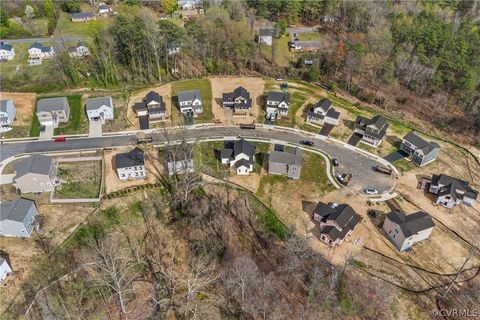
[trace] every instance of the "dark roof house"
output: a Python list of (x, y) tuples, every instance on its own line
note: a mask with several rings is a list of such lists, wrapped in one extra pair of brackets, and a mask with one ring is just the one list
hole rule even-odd
[(467, 205), (471, 206), (478, 197), (479, 192), (475, 190), (471, 187), (467, 181), (466, 181), (449, 176), (447, 175), (442, 174), (438, 175), (433, 175), (430, 185), (429, 192), (437, 195), (436, 203), (451, 209), (455, 205), (463, 203)]
[(137, 147), (130, 151), (130, 152), (118, 154), (115, 157), (115, 166), (117, 169), (120, 168), (128, 168), (138, 166), (145, 166), (144, 151)]
[(248, 91), (243, 87), (241, 86), (237, 88), (233, 92), (225, 93), (223, 95), (223, 107), (232, 108), (234, 111), (239, 110), (241, 111), (251, 109), (252, 105), (252, 100)]
[(418, 166), (422, 166), (427, 164), (433, 161), (437, 158), (440, 148), (438, 144), (434, 142), (429, 142), (425, 140), (413, 132), (410, 132), (403, 137), (400, 149), (405, 152), (409, 155), (409, 159)]
[(353, 209), (353, 208), (346, 204), (326, 204), (319, 202), (314, 211), (313, 219), (318, 222), (322, 228), (320, 232), (320, 239), (330, 245), (340, 244), (347, 236), (351, 234), (361, 220), (361, 217)]
[(396, 246), (398, 250), (403, 251), (410, 249), (415, 243), (428, 239), (435, 225), (431, 217), (426, 213), (421, 211), (407, 215), (399, 211), (393, 211), (386, 215), (382, 228), (392, 243)]

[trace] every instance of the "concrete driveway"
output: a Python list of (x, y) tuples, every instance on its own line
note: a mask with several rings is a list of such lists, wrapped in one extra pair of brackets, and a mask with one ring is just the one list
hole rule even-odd
[(45, 126), (45, 130), (40, 132), (39, 139), (40, 140), (51, 140), (53, 136), (54, 132), (54, 127), (50, 125), (46, 125), (48, 126)]
[(90, 120), (89, 123), (89, 136), (92, 137), (97, 137), (102, 136), (102, 124), (101, 120)]

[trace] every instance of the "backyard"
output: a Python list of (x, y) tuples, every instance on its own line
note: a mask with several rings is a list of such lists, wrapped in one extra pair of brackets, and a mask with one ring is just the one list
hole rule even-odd
[(100, 194), (100, 190), (102, 175), (102, 161), (96, 161), (64, 162), (60, 162), (58, 166), (58, 176), (61, 181), (61, 185), (57, 186), (54, 194), (55, 198), (63, 199), (98, 198)]
[(178, 111), (179, 109), (178, 101), (177, 97), (178, 93), (182, 91), (199, 90), (201, 95), (202, 100), (203, 114), (196, 118), (195, 121), (200, 123), (207, 122), (212, 122), (214, 118), (212, 111), (212, 91), (210, 81), (207, 79), (195, 79), (191, 80), (187, 80), (174, 82), (172, 84), (172, 100), (173, 104)]
[(103, 17), (96, 17), (96, 20), (93, 20), (85, 22), (72, 22), (69, 14), (65, 12), (62, 12), (58, 20), (57, 28), (55, 29), (54, 36), (63, 37), (61, 36), (90, 37), (96, 33), (106, 28), (113, 22), (113, 18)]

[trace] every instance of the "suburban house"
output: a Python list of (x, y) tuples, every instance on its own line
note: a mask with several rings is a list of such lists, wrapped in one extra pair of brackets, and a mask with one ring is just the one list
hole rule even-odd
[(145, 165), (144, 151), (137, 147), (130, 151), (131, 152), (117, 154), (115, 157), (115, 166), (119, 179), (123, 181), (129, 180), (142, 179), (146, 178), (147, 174)]
[(315, 52), (321, 49), (323, 44), (319, 41), (292, 41), (290, 42), (289, 43), (289, 47), (290, 51), (300, 51)]
[(241, 86), (237, 88), (232, 92), (226, 93), (223, 94), (223, 107), (232, 109), (234, 113), (249, 113), (252, 107), (252, 100), (248, 91), (243, 87)]
[(148, 114), (149, 119), (159, 119), (164, 120), (166, 116), (166, 107), (162, 97), (156, 92), (150, 91), (146, 96), (143, 101), (139, 103), (135, 103), (134, 108), (135, 112), (138, 117), (143, 116), (147, 116)]
[(91, 121), (101, 120), (103, 124), (107, 120), (114, 120), (114, 108), (112, 99), (109, 95), (108, 97), (91, 98), (87, 100), (85, 105), (88, 119)]
[(354, 230), (361, 220), (361, 216), (356, 213), (353, 208), (346, 204), (340, 204), (332, 203), (326, 204), (319, 202), (314, 210), (313, 219), (314, 221), (318, 222), (321, 228), (320, 235), (320, 239), (326, 243), (332, 246), (341, 244), (346, 237), (353, 233)]
[(12, 125), (15, 118), (16, 113), (16, 109), (11, 98), (7, 100), (0, 100), (0, 132), (4, 132), (9, 131), (12, 129)]
[(52, 58), (55, 54), (55, 50), (54, 50), (53, 46), (44, 46), (41, 44), (36, 42), (31, 45), (30, 46), (28, 50), (30, 60), (31, 59), (48, 59)]
[(177, 6), (182, 10), (190, 10), (202, 7), (203, 3), (203, 1), (201, 0), (177, 0)]
[(84, 12), (82, 13), (75, 13), (71, 14), (71, 18), (72, 22), (84, 22), (92, 20), (95, 20), (95, 16), (94, 13), (90, 12)]
[(386, 235), (399, 251), (404, 251), (409, 249), (416, 243), (428, 239), (435, 225), (431, 217), (424, 212), (418, 212), (406, 215), (404, 213), (397, 211), (393, 211), (387, 214), (382, 227)]
[(448, 208), (451, 208), (456, 205), (463, 204), (471, 206), (478, 196), (479, 192), (475, 190), (471, 187), (467, 181), (466, 181), (449, 176), (447, 175), (442, 174), (438, 175), (433, 175), (430, 184), (428, 191), (433, 194), (437, 195), (436, 203)]
[(17, 197), (17, 200), (7, 201), (0, 203), (0, 235), (4, 236), (19, 237), (29, 237), (34, 227), (35, 217), (39, 214), (34, 201)]
[(10, 45), (2, 42), (0, 42), (0, 60), (4, 61), (5, 60), (12, 60), (15, 56), (15, 51), (13, 47), (13, 46)]
[(266, 111), (267, 115), (266, 116), (268, 119), (273, 120), (282, 116), (287, 116), (288, 112), (290, 97), (290, 93), (281, 91), (283, 92), (270, 91), (267, 95), (266, 102)]
[(184, 114), (191, 114), (196, 117), (203, 112), (202, 105), (202, 99), (199, 90), (193, 90), (189, 91), (183, 91), (178, 93), (178, 101), (181, 113)]
[(272, 46), (273, 41), (274, 29), (272, 28), (261, 28), (259, 31), (258, 43), (264, 45)]
[(69, 120), (70, 110), (68, 101), (66, 97), (61, 97), (57, 98), (51, 98), (39, 100), (37, 104), (36, 114), (41, 125), (49, 126), (58, 127), (59, 123), (68, 123)]
[(15, 162), (15, 175), (13, 179), (13, 186), (18, 189), (23, 193), (31, 193), (48, 192), (53, 191), (53, 187), (56, 179), (56, 167), (52, 157), (36, 154), (35, 154), (27, 158), (21, 159)]
[(386, 135), (386, 131), (389, 126), (385, 118), (381, 115), (377, 115), (370, 119), (360, 116), (357, 118), (354, 124), (354, 131), (362, 136), (361, 142), (365, 143), (374, 147), (378, 147), (384, 139)]
[(410, 132), (406, 134), (402, 140), (400, 147), (401, 150), (408, 154), (409, 158), (415, 165), (419, 166), (423, 166), (437, 159), (437, 157), (440, 150), (440, 146), (436, 143), (432, 142), (428, 142), (414, 133), (415, 132)]
[(98, 13), (100, 15), (106, 15), (111, 12), (111, 8), (106, 4), (105, 3), (101, 3), (99, 4)]
[(88, 47), (82, 43), (81, 42), (77, 42), (79, 43), (75, 46), (69, 47), (68, 49), (70, 57), (75, 58), (80, 58), (91, 55), (90, 54), (90, 51)]
[(253, 171), (254, 160), (255, 150), (255, 146), (251, 144), (242, 138), (242, 139), (235, 141), (225, 141), (224, 145), (224, 149), (220, 150), (220, 155), (221, 163), (230, 165), (230, 167), (235, 166), (237, 175), (247, 175)]
[(316, 105), (308, 111), (306, 121), (310, 123), (321, 125), (325, 123), (333, 125), (337, 125), (341, 114), (332, 107), (332, 103), (329, 99), (325, 98), (319, 101), (318, 101)]
[(5, 259), (2, 257), (0, 257), (0, 283), (4, 281), (9, 274), (12, 273), (12, 270), (6, 259)]
[(198, 17), (199, 15), (203, 15), (204, 13), (204, 9), (197, 9), (193, 8), (195, 9), (190, 9), (182, 10), (180, 14), (182, 19), (187, 20), (194, 19)]
[(291, 179), (299, 179), (301, 172), (303, 157), (303, 153), (301, 149), (297, 148), (293, 148), (293, 149), (285, 151), (273, 151), (269, 153), (268, 172), (270, 174), (281, 175), (285, 175)]
[(169, 175), (171, 176), (175, 174), (194, 173), (194, 166), (192, 154), (192, 149), (188, 147), (184, 149), (180, 149), (175, 152), (169, 152), (167, 156), (167, 167)]

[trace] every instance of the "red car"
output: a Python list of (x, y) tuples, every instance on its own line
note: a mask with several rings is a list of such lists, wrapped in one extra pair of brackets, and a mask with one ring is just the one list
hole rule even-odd
[(64, 137), (57, 137), (59, 138), (55, 138), (54, 141), (55, 142), (62, 142), (66, 141), (66, 138)]

